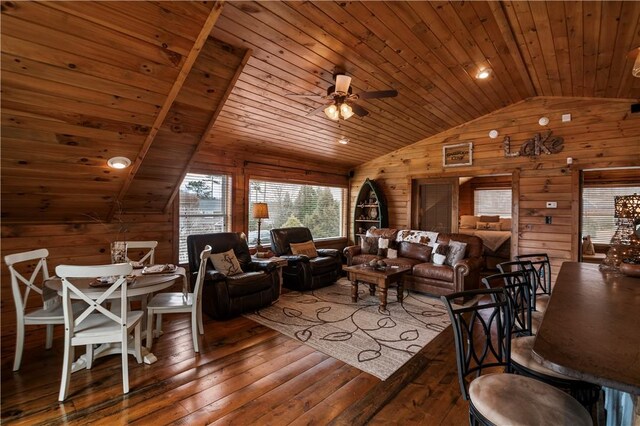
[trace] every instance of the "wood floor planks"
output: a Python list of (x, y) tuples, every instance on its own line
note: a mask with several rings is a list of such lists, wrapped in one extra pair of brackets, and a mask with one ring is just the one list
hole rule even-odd
[[(72, 375), (69, 400), (61, 404), (57, 402), (62, 354), (62, 330), (57, 330), (52, 351), (43, 351), (44, 331), (36, 329), (28, 335), (21, 372), (11, 373), (13, 354), (3, 341), (1, 415), (3, 424), (64, 424), (77, 425), (150, 424), (281, 425), (391, 423), (456, 424), (466, 423), (467, 405), (459, 394), (451, 330), (446, 330), (417, 355), (419, 362), (410, 364), (415, 371), (400, 371), (401, 390), (353, 367), (243, 317), (224, 322), (206, 321), (201, 354), (195, 355), (192, 348), (189, 319), (179, 316), (165, 316), (164, 335), (154, 340), (152, 351), (159, 359), (154, 365), (137, 364), (130, 356), (129, 372), (132, 391), (122, 396), (120, 358), (112, 356), (97, 360), (90, 371), (84, 370)], [(363, 410), (362, 400), (372, 408)]]

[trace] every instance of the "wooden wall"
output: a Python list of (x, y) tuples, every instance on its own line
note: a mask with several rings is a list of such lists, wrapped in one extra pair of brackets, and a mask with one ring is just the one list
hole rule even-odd
[[(406, 228), (410, 225), (410, 182), (413, 177), (474, 176), (507, 173), (513, 173), (514, 206), (513, 223), (513, 253), (549, 252), (555, 272), (563, 261), (578, 259), (579, 187), (580, 169), (635, 166), (640, 166), (640, 114), (630, 114), (630, 101), (583, 98), (537, 97), (520, 102), (371, 161), (357, 168), (351, 183), (351, 201), (366, 178), (375, 179), (380, 185), (388, 201), (391, 227)], [(504, 158), (501, 139), (506, 135), (511, 136), (512, 146), (516, 147), (535, 134), (550, 129), (554, 135), (564, 137), (564, 150), (560, 153), (532, 158), (528, 157)], [(442, 145), (473, 141), (473, 165), (446, 168), (442, 167)], [(538, 119), (543, 116), (550, 118), (550, 124), (544, 128), (538, 125)], [(561, 114), (572, 113), (572, 122), (561, 123)], [(489, 139), (488, 132), (493, 129), (499, 130), (500, 136), (496, 139)], [(557, 201), (558, 209), (546, 209), (546, 201)], [(545, 224), (545, 216), (552, 216), (552, 224)], [(573, 157), (573, 165), (567, 166), (567, 157)], [(353, 238), (353, 229), (349, 235)]]
[[(1, 229), (1, 256), (45, 247), (50, 251), (49, 272), (55, 274), (55, 266), (65, 263), (80, 264), (110, 263), (110, 241), (123, 238), (130, 240), (155, 240), (159, 242), (155, 260), (159, 263), (177, 263), (178, 256), (177, 247), (177, 210), (171, 207), (166, 214), (126, 215), (110, 224), (90, 219), (81, 223), (64, 222), (54, 223), (9, 223), (4, 219)], [(210, 149), (205, 149), (197, 158), (190, 171), (196, 173), (226, 173), (231, 175), (233, 184), (232, 197), (232, 231), (247, 232), (248, 202), (247, 195), (249, 178), (254, 177), (348, 187), (348, 170), (325, 164), (304, 162), (294, 158), (286, 158)], [(15, 342), (15, 312), (8, 269), (2, 261), (0, 294), (1, 328), (3, 359), (10, 359)], [(323, 248), (343, 248), (346, 244), (346, 238), (317, 244)], [(29, 327), (27, 331), (27, 340), (43, 333), (36, 327)], [(40, 303), (37, 297), (31, 297), (29, 307)], [(57, 334), (63, 330), (58, 327)]]

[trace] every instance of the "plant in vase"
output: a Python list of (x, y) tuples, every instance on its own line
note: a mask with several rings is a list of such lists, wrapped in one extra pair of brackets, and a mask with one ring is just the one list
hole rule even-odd
[[(112, 263), (123, 263), (128, 261), (127, 254), (127, 225), (123, 220), (123, 214), (121, 205), (119, 204), (113, 219), (109, 223), (99, 218), (97, 214), (86, 214), (92, 221), (101, 225), (104, 229), (109, 245), (111, 260)], [(111, 237), (114, 233), (115, 231), (115, 236)]]

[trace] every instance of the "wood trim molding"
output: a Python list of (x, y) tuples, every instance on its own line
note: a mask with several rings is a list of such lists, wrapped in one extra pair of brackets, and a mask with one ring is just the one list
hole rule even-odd
[(181, 182), (182, 182), (195, 160), (197, 155), (204, 145), (210, 134), (217, 119), (233, 89), (238, 79), (242, 73), (248, 61), (252, 55), (252, 49), (247, 49), (244, 56), (228, 86), (219, 103), (216, 109), (211, 116), (208, 124), (186, 165), (169, 198), (165, 207), (165, 212), (169, 209), (171, 204), (179, 191)]
[(571, 173), (571, 214), (572, 218), (571, 223), (572, 223), (571, 238), (571, 261), (579, 261), (581, 240), (580, 242), (581, 218), (581, 195), (582, 191), (581, 178), (582, 174), (580, 170), (576, 169), (570, 167)]
[(512, 210), (512, 224), (511, 249), (510, 247), (511, 254), (510, 258), (515, 260), (515, 256), (518, 255), (519, 239), (519, 231), (520, 191), (520, 169), (515, 169), (512, 174), (512, 201), (513, 205)]
[(203, 26), (190, 51), (184, 60), (178, 75), (169, 92), (157, 116), (125, 181), (107, 217), (107, 222), (111, 221), (118, 207), (124, 198), (131, 185), (133, 180), (150, 148), (172, 105), (180, 91), (192, 67), (200, 53), (206, 41), (221, 13), (224, 2), (223, 0), (218, 0), (213, 6)]

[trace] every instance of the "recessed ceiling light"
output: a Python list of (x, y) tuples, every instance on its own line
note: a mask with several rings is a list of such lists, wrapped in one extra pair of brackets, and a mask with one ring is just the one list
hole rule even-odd
[(549, 118), (547, 117), (541, 117), (538, 122), (540, 126), (545, 126), (549, 124)]
[(479, 70), (476, 75), (476, 79), (485, 79), (489, 77), (491, 73), (491, 69), (489, 68), (485, 68)]
[(349, 140), (348, 138), (344, 137), (343, 137), (338, 140), (339, 143), (344, 145), (348, 144)]
[(125, 157), (113, 157), (108, 160), (107, 163), (109, 167), (117, 169), (124, 169), (130, 166), (131, 164), (131, 160)]
[(494, 129), (489, 132), (489, 137), (493, 139), (497, 138), (499, 134), (499, 132), (498, 131)]

